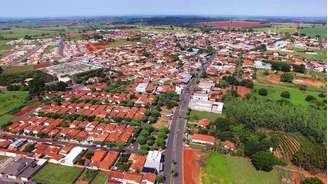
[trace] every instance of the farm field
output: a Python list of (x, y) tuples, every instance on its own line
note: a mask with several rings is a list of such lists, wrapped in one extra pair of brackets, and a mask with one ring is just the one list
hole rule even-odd
[(295, 24), (274, 24), (270, 27), (260, 28), (255, 28), (253, 29), (257, 32), (271, 32), (269, 31), (274, 32), (283, 33), (287, 32), (289, 33), (293, 33), (297, 31), (297, 25)]
[(296, 105), (302, 105), (307, 106), (311, 104), (305, 100), (305, 99), (307, 95), (311, 95), (317, 98), (317, 100), (321, 98), (317, 96), (321, 93), (325, 91), (321, 90), (316, 90), (308, 89), (304, 91), (302, 91), (296, 87), (292, 86), (277, 85), (265, 84), (256, 83), (253, 90), (252, 94), (260, 97), (262, 96), (258, 95), (257, 90), (261, 88), (267, 89), (268, 93), (268, 96), (262, 98), (269, 98), (273, 100), (279, 100), (283, 98), (279, 95), (284, 91), (289, 91), (290, 95), (289, 99), (284, 98), (285, 99)]
[(32, 65), (28, 66), (7, 66), (2, 68), (4, 69), (3, 72), (0, 74), (5, 75), (15, 75), (31, 71), (35, 70), (34, 66), (30, 66)]
[(71, 167), (60, 165), (49, 163), (41, 169), (32, 179), (38, 183), (45, 184), (63, 184), (72, 183), (77, 176), (78, 176), (81, 171), (81, 169), (73, 167)]
[(11, 46), (6, 44), (8, 42), (4, 40), (0, 40), (0, 56), (5, 53), (11, 49)]
[(327, 27), (325, 26), (319, 26), (315, 27), (308, 27), (301, 29), (301, 34), (304, 34), (308, 36), (315, 37), (318, 35), (319, 35), (324, 38), (328, 37), (327, 36)]
[(189, 117), (189, 121), (196, 121), (206, 118), (210, 120), (208, 121), (213, 121), (217, 119), (220, 115), (220, 114), (213, 113), (209, 112), (205, 112), (195, 111), (193, 109), (190, 113)]
[(0, 125), (7, 122), (7, 121), (11, 120), (14, 116), (10, 114), (10, 112), (22, 106), (26, 102), (25, 100), (28, 95), (28, 92), (24, 91), (8, 91), (0, 93)]
[(271, 184), (276, 184), (280, 183), (279, 180), (278, 171), (274, 170), (270, 172), (257, 171), (252, 165), (250, 161), (246, 159), (241, 157), (237, 157), (227, 156), (221, 154), (215, 153), (211, 153), (208, 159), (207, 163), (202, 169), (202, 184), (223, 183), (228, 184), (232, 183), (237, 184), (264, 184), (262, 183)]
[(294, 52), (295, 56), (306, 59), (313, 60), (317, 60), (322, 62), (325, 63), (327, 62), (327, 53), (325, 49), (315, 51), (315, 52), (312, 53), (314, 54), (310, 54), (305, 51), (301, 49), (295, 49)]
[(98, 172), (97, 176), (92, 180), (91, 184), (104, 184), (107, 178), (107, 173), (102, 171), (101, 171), (99, 172)]
[(26, 35), (32, 36), (35, 37), (53, 37), (58, 35), (59, 31), (54, 31), (44, 30), (33, 28), (12, 28), (8, 30), (0, 30), (0, 37), (1, 37), (5, 39), (18, 39), (22, 38)]

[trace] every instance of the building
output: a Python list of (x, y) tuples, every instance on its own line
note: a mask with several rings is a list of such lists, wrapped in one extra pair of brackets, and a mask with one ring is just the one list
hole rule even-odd
[(189, 108), (193, 110), (200, 111), (210, 112), (217, 113), (222, 113), (224, 103), (222, 102), (216, 102), (208, 100), (203, 100), (191, 99), (189, 104)]
[(139, 83), (136, 88), (136, 92), (143, 93), (145, 93), (148, 85), (147, 83)]
[(17, 158), (9, 158), (1, 165), (2, 167), (0, 170), (0, 176), (7, 179), (15, 181), (16, 180), (21, 180), (25, 182), (27, 182), (46, 164), (47, 160), (43, 159), (36, 160), (31, 158), (25, 157), (21, 157)]
[(146, 161), (144, 165), (143, 171), (146, 172), (155, 172), (159, 173), (162, 169), (163, 168), (162, 159), (162, 152), (160, 151), (149, 151), (147, 156)]
[(213, 145), (214, 145), (215, 141), (215, 137), (207, 135), (201, 134), (193, 134), (192, 137), (192, 143), (208, 144)]
[(208, 100), (208, 94), (202, 93), (194, 93), (192, 97), (193, 100), (197, 100), (206, 101)]
[(211, 88), (212, 88), (216, 85), (212, 82), (203, 81), (199, 82), (198, 87), (199, 88), (203, 90), (201, 91), (208, 92), (206, 93), (210, 92)]
[(60, 160), (60, 162), (66, 165), (73, 166), (75, 162), (78, 157), (84, 153), (87, 149), (88, 148), (78, 147), (79, 146), (75, 147), (68, 153), (70, 154), (67, 154), (64, 158)]

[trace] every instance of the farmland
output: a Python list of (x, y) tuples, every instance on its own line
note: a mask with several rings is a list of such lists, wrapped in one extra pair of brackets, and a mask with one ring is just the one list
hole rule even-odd
[(296, 56), (302, 59), (315, 60), (325, 63), (327, 62), (327, 53), (325, 49), (320, 50), (316, 50), (316, 51), (310, 53), (305, 51), (306, 50), (299, 49), (295, 49), (294, 52), (295, 56)]
[(319, 35), (324, 38), (328, 37), (327, 36), (327, 27), (325, 26), (318, 26), (314, 27), (308, 27), (301, 29), (301, 34), (304, 34), (308, 36), (315, 37), (318, 35)]
[(228, 184), (232, 183), (243, 184), (264, 184), (262, 183), (271, 184), (276, 184), (280, 183), (279, 180), (278, 174), (276, 170), (269, 172), (257, 171), (252, 165), (249, 160), (241, 157), (226, 156), (219, 154), (215, 153), (211, 153), (207, 160), (207, 164), (202, 167), (202, 183), (206, 184), (217, 183), (223, 183)]
[(8, 91), (0, 93), (0, 125), (5, 123), (13, 118), (14, 116), (10, 114), (11, 112), (18, 108), (22, 106), (26, 103), (26, 100), (25, 100), (28, 95), (28, 92), (22, 91)]
[(50, 163), (48, 163), (45, 167), (40, 170), (32, 179), (38, 183), (45, 184), (63, 184), (72, 183), (74, 179), (78, 176), (81, 171), (81, 169), (73, 167), (64, 166)]

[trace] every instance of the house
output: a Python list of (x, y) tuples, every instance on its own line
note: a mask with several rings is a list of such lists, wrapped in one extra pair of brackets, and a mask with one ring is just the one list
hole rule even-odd
[(142, 171), (143, 168), (147, 158), (147, 156), (135, 154), (136, 153), (132, 153), (129, 158), (128, 160), (131, 162), (130, 170), (134, 172), (137, 172)]
[(225, 149), (227, 150), (234, 151), (236, 148), (236, 144), (228, 140), (224, 141), (222, 143)]
[(215, 141), (215, 137), (207, 135), (201, 134), (193, 134), (192, 137), (192, 143), (208, 144), (213, 145), (214, 145)]
[(198, 89), (199, 87), (202, 91), (207, 93), (210, 92), (211, 88), (212, 88), (216, 85), (211, 81), (209, 82), (207, 81), (200, 81), (198, 85)]
[(106, 183), (117, 184), (115, 183), (128, 184), (155, 184), (156, 182), (156, 175), (152, 173), (138, 173), (140, 174), (134, 173), (124, 172), (113, 170), (111, 170), (108, 175), (108, 182)]
[(163, 166), (162, 159), (162, 152), (160, 151), (149, 151), (147, 155), (146, 161), (144, 165), (143, 172), (149, 172), (154, 173), (154, 172), (158, 173), (162, 170)]
[(207, 101), (208, 99), (208, 94), (202, 93), (195, 93), (194, 95), (193, 93), (192, 99), (194, 100), (198, 100)]
[(209, 124), (209, 120), (207, 119), (202, 119), (198, 121), (197, 125), (200, 127), (204, 128), (208, 126)]

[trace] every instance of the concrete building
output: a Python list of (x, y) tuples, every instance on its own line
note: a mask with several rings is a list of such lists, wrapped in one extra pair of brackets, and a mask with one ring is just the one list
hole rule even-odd
[(200, 111), (210, 112), (217, 113), (222, 113), (224, 103), (220, 102), (217, 102), (206, 100), (191, 99), (189, 104), (189, 108), (193, 110)]
[(70, 154), (65, 155), (67, 156), (65, 157), (61, 160), (59, 161), (62, 163), (66, 165), (72, 166), (78, 157), (88, 149), (86, 148), (80, 147), (76, 146), (78, 147), (74, 147), (69, 153)]
[(162, 159), (162, 152), (160, 151), (149, 151), (147, 156), (145, 164), (143, 170), (145, 172), (155, 172), (159, 173), (162, 169), (163, 168)]
[(148, 85), (147, 83), (139, 83), (136, 88), (136, 92), (145, 93)]

